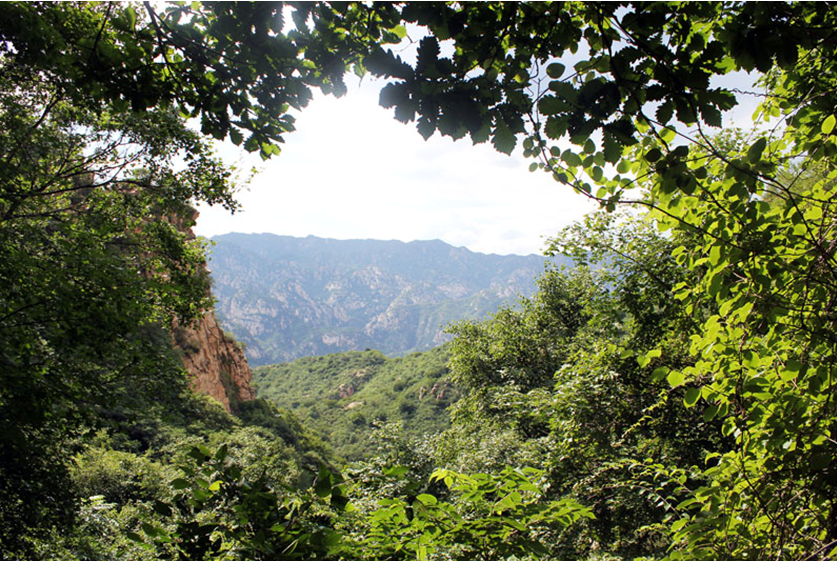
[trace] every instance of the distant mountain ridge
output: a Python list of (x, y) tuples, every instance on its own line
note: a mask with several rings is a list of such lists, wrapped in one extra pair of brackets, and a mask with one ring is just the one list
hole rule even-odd
[(371, 240), (338, 240), (313, 237), (299, 238), (269, 234), (230, 234), (214, 237), (210, 263), (217, 314), (222, 325), (247, 345), (247, 357), (253, 365), (285, 362), (299, 357), (373, 348), (393, 356), (428, 349), (447, 341), (442, 327), (451, 321), (483, 317), (519, 296), (533, 294), (535, 276), (544, 271), (545, 256), (485, 255), (436, 240), (408, 242)]

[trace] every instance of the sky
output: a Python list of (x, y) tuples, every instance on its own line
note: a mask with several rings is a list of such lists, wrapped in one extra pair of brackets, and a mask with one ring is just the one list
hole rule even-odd
[(483, 253), (520, 254), (542, 253), (547, 239), (597, 206), (554, 181), (548, 173), (527, 171), (532, 160), (524, 159), (519, 148), (510, 157), (495, 151), (490, 144), (473, 146), (468, 138), (456, 142), (436, 134), (426, 142), (415, 129), (415, 123), (403, 124), (395, 120), (390, 111), (377, 105), (381, 82), (351, 78), (349, 93), (341, 98), (319, 95), (297, 116), (296, 131), (287, 135), (281, 154), (264, 163), (257, 155), (248, 155), (230, 144), (220, 147), (221, 156), (247, 170), (254, 164), (262, 170), (237, 197), (243, 208), (233, 216), (221, 208), (201, 206), (195, 233), (208, 237), (230, 232), (256, 233), (348, 239), (419, 240), (440, 239), (452, 245)]
[[(349, 93), (340, 99), (316, 93), (313, 101), (297, 116), (296, 131), (287, 135), (281, 154), (266, 162), (228, 143), (218, 148), (223, 158), (245, 169), (255, 166), (261, 169), (246, 189), (236, 195), (243, 208), (233, 216), (219, 207), (198, 206), (200, 213), (195, 232), (206, 237), (233, 232), (348, 239), (417, 240), (437, 239), (478, 252), (523, 255), (542, 252), (548, 239), (598, 206), (554, 181), (548, 173), (527, 171), (532, 160), (524, 159), (519, 146), (510, 157), (495, 151), (490, 144), (472, 145), (468, 138), (454, 142), (437, 134), (425, 141), (415, 129), (415, 123), (404, 124), (395, 120), (390, 111), (377, 105), (381, 82), (348, 78)], [(758, 98), (738, 98), (741, 103), (724, 121), (747, 126)], [(726, 86), (751, 85), (753, 78), (740, 74), (720, 79)]]

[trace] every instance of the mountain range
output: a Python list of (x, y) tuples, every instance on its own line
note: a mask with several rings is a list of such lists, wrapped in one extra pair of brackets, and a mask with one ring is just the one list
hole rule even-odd
[(504, 304), (534, 293), (534, 278), (544, 270), (547, 258), (536, 255), (529, 256), (481, 254), (436, 240), (410, 242), (370, 240), (338, 240), (313, 237), (300, 238), (267, 234), (230, 234), (214, 237), (209, 266), (212, 275), (217, 314), (221, 325), (246, 345), (246, 355), (253, 366), (289, 361), (299, 357), (373, 348), (391, 356), (429, 349), (449, 340), (443, 327), (452, 321), (483, 318)]

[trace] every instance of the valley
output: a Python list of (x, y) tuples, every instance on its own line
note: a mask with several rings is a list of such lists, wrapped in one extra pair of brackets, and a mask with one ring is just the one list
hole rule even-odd
[[(289, 2), (11, 2), (0, 2), (0, 557), (4, 561), (499, 561), (706, 561), (826, 561), (837, 556), (837, 241), (837, 10), (831, 2)], [(308, 210), (319, 219), (341, 197), (332, 235), (351, 237), (343, 228), (361, 221), (347, 202), (364, 204), (384, 226), (405, 219), (376, 205), (391, 198), (444, 217), (409, 224), (432, 237), (493, 242), (518, 236), (504, 209), (484, 204), (489, 190), (504, 190), (513, 202), (545, 214), (546, 253), (573, 259), (483, 255), (437, 241), (400, 242), (231, 234), (216, 237), (214, 250), (193, 233), (200, 206), (243, 211), (250, 175), (223, 152), (234, 146), (265, 160), (296, 149), (285, 137), (314, 142), (315, 162), (343, 174), (333, 182), (270, 176), (276, 196), (268, 227), (299, 232), (280, 216), (302, 189), (321, 197)], [(505, 175), (482, 174), (454, 149), (405, 167), (398, 137), (410, 127), (429, 143), (471, 142), (478, 151), (597, 207), (571, 224), (558, 220), (563, 208)], [(307, 122), (308, 106), (345, 97), (358, 77), (379, 88), (376, 101), (399, 122), (381, 150), (365, 143), (365, 126), (346, 126), (338, 109), (319, 132)], [(340, 133), (363, 149), (354, 174), (321, 142)], [(457, 187), (433, 202), (426, 187), (445, 177)]]

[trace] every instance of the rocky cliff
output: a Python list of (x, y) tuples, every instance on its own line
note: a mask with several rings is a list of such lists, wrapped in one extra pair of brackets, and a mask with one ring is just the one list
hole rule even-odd
[[(210, 310), (195, 325), (185, 326), (175, 321), (172, 327), (172, 337), (175, 348), (180, 350), (185, 368), (190, 374), (191, 387), (195, 392), (211, 396), (223, 405), (228, 412), (239, 402), (255, 399), (255, 392), (250, 386), (252, 374), (242, 348), (231, 336), (227, 335), (217, 322), (214, 311)], [(194, 238), (194, 233), (180, 221), (176, 221), (176, 226), (190, 237)], [(197, 217), (196, 210), (191, 218), (193, 222)]]
[(184, 365), (191, 376), (191, 385), (194, 391), (211, 396), (222, 404), (228, 412), (238, 402), (252, 400), (255, 394), (250, 385), (252, 374), (242, 349), (235, 340), (226, 335), (217, 322), (214, 313), (209, 311), (194, 328), (177, 325), (173, 326), (173, 337), (176, 345), (182, 352)]

